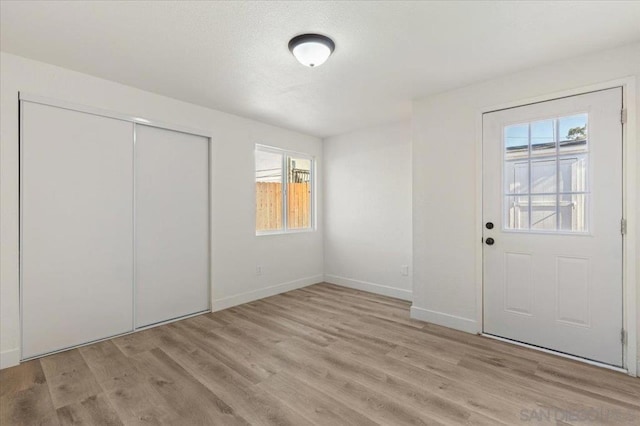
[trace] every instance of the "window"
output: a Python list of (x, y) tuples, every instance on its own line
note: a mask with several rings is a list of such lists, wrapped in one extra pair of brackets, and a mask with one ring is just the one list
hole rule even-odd
[(584, 233), (588, 231), (588, 220), (587, 207), (590, 200), (588, 184), (588, 113), (552, 118), (534, 122), (510, 125), (504, 128), (504, 163), (503, 168), (504, 190), (504, 228), (508, 230), (549, 231)]
[(313, 228), (313, 171), (314, 161), (312, 157), (304, 154), (295, 153), (256, 144), (255, 159), (256, 222), (256, 234), (279, 233), (293, 231), (309, 230)]

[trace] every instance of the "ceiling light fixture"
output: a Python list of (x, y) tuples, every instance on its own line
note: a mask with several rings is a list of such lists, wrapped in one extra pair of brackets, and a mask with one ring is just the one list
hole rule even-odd
[(325, 36), (317, 34), (302, 34), (291, 39), (289, 43), (289, 49), (299, 62), (304, 65), (310, 67), (316, 67), (323, 64), (333, 52), (335, 48), (335, 43), (329, 38)]

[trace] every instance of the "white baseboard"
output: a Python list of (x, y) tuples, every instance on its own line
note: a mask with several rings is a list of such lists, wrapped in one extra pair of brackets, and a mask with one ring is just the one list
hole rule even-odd
[(410, 310), (410, 314), (411, 318), (458, 330), (473, 334), (477, 334), (477, 321), (453, 315), (412, 306)]
[(20, 352), (19, 347), (11, 350), (0, 352), (0, 369), (2, 369), (18, 365), (20, 362)]
[(369, 292), (382, 295), (409, 301), (413, 300), (411, 291), (369, 282), (363, 281), (327, 274), (325, 274), (324, 281), (333, 284), (350, 288)]
[(271, 286), (264, 288), (235, 295), (212, 301), (212, 312), (218, 311), (239, 305), (275, 295), (300, 288), (323, 282), (323, 275), (317, 275), (315, 276), (307, 277), (300, 279)]

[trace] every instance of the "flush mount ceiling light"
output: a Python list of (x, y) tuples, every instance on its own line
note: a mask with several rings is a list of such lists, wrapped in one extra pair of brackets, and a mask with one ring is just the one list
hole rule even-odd
[(289, 49), (299, 62), (304, 65), (310, 67), (316, 67), (324, 63), (335, 49), (335, 43), (329, 38), (325, 36), (317, 34), (302, 34), (291, 39), (289, 43)]

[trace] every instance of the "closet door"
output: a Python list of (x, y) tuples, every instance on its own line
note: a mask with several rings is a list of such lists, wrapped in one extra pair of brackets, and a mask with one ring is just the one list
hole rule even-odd
[(135, 160), (136, 167), (135, 178), (135, 245), (136, 327), (142, 327), (209, 309), (209, 144), (207, 138), (143, 125), (136, 125)]
[(133, 281), (133, 187), (132, 183), (133, 153), (133, 123), (22, 101), (21, 117), (21, 246), (22, 358), (25, 359), (129, 331), (133, 328), (132, 303)]

